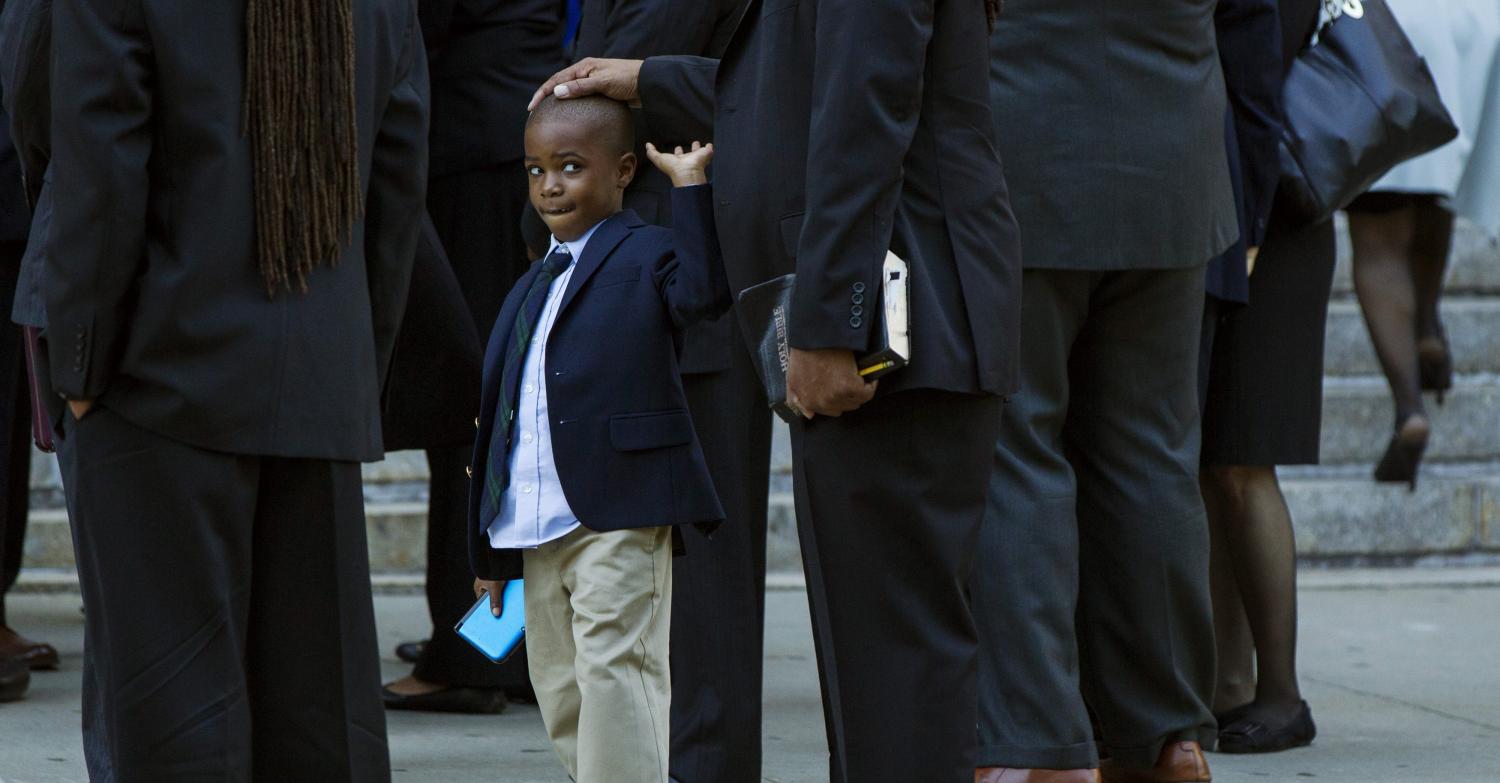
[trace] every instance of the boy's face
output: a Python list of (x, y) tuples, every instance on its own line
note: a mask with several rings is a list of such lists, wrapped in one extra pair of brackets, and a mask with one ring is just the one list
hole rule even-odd
[(525, 164), (528, 174), (531, 203), (553, 234), (561, 241), (575, 241), (595, 224), (621, 210), (624, 190), (632, 180), (636, 166), (636, 156), (632, 152), (618, 153), (599, 137), (607, 134), (592, 133), (591, 129), (581, 124), (542, 121), (529, 127), (525, 133)]

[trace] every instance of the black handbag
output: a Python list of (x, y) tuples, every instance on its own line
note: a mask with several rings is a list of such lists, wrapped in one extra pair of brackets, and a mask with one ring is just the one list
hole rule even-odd
[(1384, 0), (1324, 0), (1332, 19), (1320, 31), (1314, 42), (1297, 56), (1283, 87), (1285, 114), (1281, 146), (1282, 172), (1278, 195), (1308, 223), (1325, 219), (1346, 206), (1398, 164), (1442, 146), (1456, 137), (1458, 132), (1441, 99), (1425, 60), (1416, 52)]

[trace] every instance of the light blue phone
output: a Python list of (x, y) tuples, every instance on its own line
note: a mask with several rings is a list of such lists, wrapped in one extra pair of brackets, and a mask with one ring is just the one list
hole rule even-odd
[(493, 662), (503, 663), (513, 654), (523, 640), (525, 624), (523, 579), (515, 579), (507, 582), (502, 595), (502, 615), (496, 618), (490, 611), (490, 598), (487, 593), (481, 596), (455, 627), (457, 633)]

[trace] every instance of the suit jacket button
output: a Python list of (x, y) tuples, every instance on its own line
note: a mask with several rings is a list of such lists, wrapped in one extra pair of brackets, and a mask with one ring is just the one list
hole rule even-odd
[(852, 316), (861, 316), (863, 313), (863, 308), (858, 305), (854, 305), (850, 311)]
[(855, 282), (853, 285), (853, 290), (856, 294), (860, 294), (864, 293), (866, 289), (866, 285), (862, 282)]
[(859, 316), (854, 316), (849, 319), (850, 326), (856, 329), (862, 327), (862, 320)]
[(863, 304), (864, 300), (864, 295), (860, 293), (856, 293), (851, 296), (851, 300), (855, 305), (859, 305)]

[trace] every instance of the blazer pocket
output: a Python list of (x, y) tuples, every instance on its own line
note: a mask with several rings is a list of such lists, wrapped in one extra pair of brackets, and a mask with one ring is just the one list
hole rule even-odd
[(693, 431), (691, 420), (687, 409), (618, 415), (610, 417), (610, 434), (611, 444), (615, 450), (623, 452), (639, 451), (685, 445), (691, 442)]
[(640, 276), (640, 265), (622, 268), (602, 270), (594, 275), (591, 286), (595, 289), (637, 281)]

